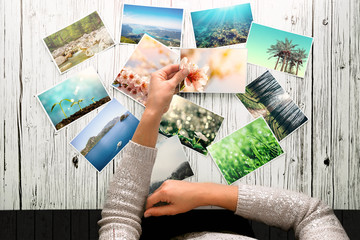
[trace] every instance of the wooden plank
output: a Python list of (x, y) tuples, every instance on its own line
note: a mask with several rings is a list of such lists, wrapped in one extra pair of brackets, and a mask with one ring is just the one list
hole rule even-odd
[(0, 211), (0, 227), (1, 225), (0, 232), (0, 239), (10, 239), (8, 240), (16, 239), (16, 212), (12, 211)]
[(58, 211), (53, 211), (53, 230), (52, 228), (53, 235), (53, 240), (70, 240), (71, 238), (70, 230), (71, 228), (71, 211), (69, 210), (56, 210)]
[(16, 211), (16, 239), (20, 240), (24, 239), (32, 240), (30, 239), (35, 239), (35, 211)]
[(89, 216), (88, 211), (80, 210), (75, 210), (71, 211), (71, 239), (85, 240), (89, 239)]
[(52, 239), (52, 231), (53, 227), (52, 216), (53, 212), (50, 210), (42, 210), (40, 211), (35, 211), (35, 239), (38, 240), (45, 240)]

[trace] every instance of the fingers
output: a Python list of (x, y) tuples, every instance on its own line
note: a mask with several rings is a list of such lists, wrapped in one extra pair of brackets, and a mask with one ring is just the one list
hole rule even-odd
[(154, 193), (150, 195), (147, 199), (146, 205), (146, 209), (148, 209), (152, 207), (157, 203), (162, 201), (163, 199), (162, 200), (163, 194), (162, 196), (161, 191), (155, 191)]
[(177, 86), (184, 78), (188, 76), (189, 72), (187, 68), (183, 69), (177, 72), (169, 81), (170, 81), (175, 85), (173, 86)]
[(175, 215), (176, 213), (175, 209), (173, 205), (164, 205), (166, 206), (157, 207), (153, 207), (145, 211), (144, 216), (146, 218), (152, 216), (156, 216), (171, 215)]
[(161, 69), (163, 71), (169, 76), (170, 74), (175, 73), (179, 71), (179, 64), (170, 64), (172, 65), (168, 65)]

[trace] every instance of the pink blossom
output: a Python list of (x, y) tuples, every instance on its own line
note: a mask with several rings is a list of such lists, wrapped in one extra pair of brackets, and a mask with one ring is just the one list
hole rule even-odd
[(208, 80), (207, 72), (209, 68), (207, 65), (201, 68), (198, 67), (195, 63), (191, 63), (188, 59), (188, 58), (185, 57), (181, 60), (180, 65), (180, 69), (182, 69), (187, 68), (189, 71), (189, 75), (185, 78), (184, 82), (185, 86), (183, 90), (183, 91), (188, 92), (194, 91), (199, 92), (203, 92), (204, 90), (204, 86), (207, 84)]

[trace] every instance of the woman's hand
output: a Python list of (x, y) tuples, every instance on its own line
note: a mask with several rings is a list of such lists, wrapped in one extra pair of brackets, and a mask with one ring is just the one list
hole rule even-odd
[[(186, 212), (200, 206), (214, 205), (235, 211), (236, 209), (238, 190), (237, 186), (230, 186), (211, 183), (193, 183), (184, 181), (172, 180), (167, 180), (151, 195), (148, 197), (144, 217), (168, 215), (173, 215)], [(167, 205), (155, 206), (154, 205), (160, 202), (168, 203)]]

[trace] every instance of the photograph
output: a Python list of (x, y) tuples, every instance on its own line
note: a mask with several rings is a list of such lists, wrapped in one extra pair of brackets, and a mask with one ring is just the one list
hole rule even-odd
[(245, 92), (246, 81), (247, 77), (247, 49), (243, 48), (234, 49), (214, 48), (200, 48), (196, 49), (181, 49), (181, 54), (180, 69), (188, 68), (189, 74), (179, 86), (181, 92), (194, 92), (217, 93), (241, 93)]
[(310, 52), (312, 46), (313, 38), (273, 28), (255, 23), (252, 23), (246, 47), (248, 50), (248, 62), (257, 65), (294, 75), (299, 77), (304, 78)]
[(63, 73), (80, 63), (94, 56), (94, 55), (115, 45), (115, 42), (104, 24), (98, 13), (96, 11), (76, 22), (44, 38), (43, 40), (50, 54), (60, 73)]
[(121, 34), (121, 43), (136, 44), (138, 43), (145, 33), (152, 37), (158, 41), (169, 47), (181, 47), (181, 40), (183, 24), (183, 9), (161, 7), (147, 6), (124, 4), (123, 11)]
[(249, 31), (253, 18), (250, 3), (243, 4), (225, 7), (191, 12), (191, 18), (195, 37), (196, 47), (199, 48), (208, 48), (219, 47), (243, 43), (247, 41)]
[(168, 137), (178, 135), (179, 138), (182, 144), (202, 154), (206, 155), (207, 151), (206, 147), (212, 143), (216, 136), (220, 128), (224, 118), (184, 98), (177, 95), (174, 95), (168, 111), (163, 116), (161, 120), (159, 132)]
[(178, 58), (178, 54), (177, 54), (145, 33), (136, 48), (120, 72), (115, 79), (112, 84), (113, 87), (121, 92), (139, 102), (140, 104), (145, 105), (147, 100), (149, 84), (152, 73), (170, 64), (173, 64)]
[(250, 123), (217, 142), (208, 147), (209, 154), (219, 168), (223, 176), (228, 184), (231, 184), (248, 174), (272, 160), (283, 154), (284, 152), (279, 143), (263, 118), (259, 117)]
[(254, 118), (261, 116), (263, 116), (266, 121), (279, 141), (283, 139), (307, 122), (308, 119), (301, 110), (284, 90), (281, 86), (269, 71), (266, 72), (246, 86), (246, 90), (244, 94), (240, 93), (236, 95)]
[(174, 180), (182, 180), (186, 178), (190, 177), (194, 175), (186, 156), (178, 136), (174, 136), (167, 139), (157, 143), (156, 148), (158, 149), (156, 158), (151, 177), (149, 193), (150, 194), (160, 187), (162, 183), (169, 179)]
[(94, 68), (90, 67), (82, 71), (61, 82), (53, 87), (37, 95), (37, 97), (50, 120), (55, 129), (58, 130), (80, 118), (111, 100), (102, 82)]
[(91, 163), (99, 172), (123, 149), (132, 138), (139, 123), (139, 120), (132, 114), (121, 104), (116, 99), (112, 99), (99, 113), (70, 143), (73, 147)]

